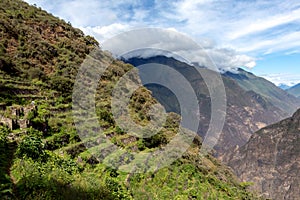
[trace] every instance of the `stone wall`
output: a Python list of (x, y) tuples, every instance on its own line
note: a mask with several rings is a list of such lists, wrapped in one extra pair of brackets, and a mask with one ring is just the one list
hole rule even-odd
[(9, 117), (7, 117), (0, 115), (0, 124), (3, 124), (8, 126), (11, 130), (28, 128), (29, 122), (29, 120), (27, 120), (28, 113), (34, 110), (37, 110), (37, 107), (31, 104), (31, 105), (25, 107), (15, 106), (6, 107), (6, 110), (10, 110), (11, 116)]
[(1, 116), (0, 117), (0, 123), (1, 125), (5, 125), (8, 126), (12, 131), (13, 129), (13, 120), (12, 119)]

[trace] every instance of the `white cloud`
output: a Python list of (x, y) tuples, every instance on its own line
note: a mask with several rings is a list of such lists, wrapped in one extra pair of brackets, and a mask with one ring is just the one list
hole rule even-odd
[(93, 35), (98, 41), (103, 42), (103, 41), (112, 37), (118, 34), (130, 29), (130, 25), (123, 24), (117, 23), (112, 24), (107, 26), (84, 27), (81, 27), (81, 28), (85, 34), (89, 35)]
[[(145, 28), (147, 29), (137, 29), (129, 31), (115, 37), (109, 39), (102, 44), (104, 49), (112, 52), (115, 56), (120, 57), (129, 52), (136, 51), (130, 56), (137, 56), (146, 58), (152, 56), (163, 54), (167, 56), (174, 55), (179, 55), (189, 63), (197, 63), (201, 66), (209, 67), (214, 70), (220, 69), (227, 70), (243, 66), (248, 67), (255, 67), (255, 59), (248, 56), (239, 54), (233, 50), (216, 48), (211, 40), (203, 40), (202, 44), (204, 44), (206, 48), (204, 48), (189, 37), (171, 29)], [(142, 49), (150, 49), (150, 51), (139, 51)]]
[[(79, 0), (55, 0), (50, 2), (43, 0), (27, 0), (28, 3), (35, 3), (42, 7), (72, 23), (75, 27), (86, 27), (86, 30), (90, 31), (95, 27), (96, 31), (100, 27), (104, 30), (108, 28), (112, 28), (118, 24), (128, 24), (135, 27), (147, 26), (164, 28), (173, 27), (177, 30), (188, 34), (197, 39), (205, 37), (210, 37), (221, 47), (230, 46), (236, 50), (257, 55), (263, 51), (270, 52), (287, 50), (291, 47), (300, 47), (299, 42), (299, 37), (291, 37), (291, 30), (300, 25), (300, 3), (298, 0), (282, 1), (278, 0), (242, 1), (192, 0), (170, 1), (162, 1), (154, 0), (153, 5), (144, 7), (145, 2), (140, 0), (122, 0), (118, 1), (98, 0), (89, 0), (88, 2)], [(295, 23), (293, 27), (270, 36), (271, 29), (281, 26), (287, 25), (289, 23)], [(287, 44), (281, 43), (277, 43), (279, 39), (290, 37)], [(100, 38), (109, 38), (103, 30)], [(99, 38), (100, 33), (95, 32)], [(106, 31), (110, 35), (112, 31)], [(117, 27), (115, 33), (120, 29)], [(252, 39), (255, 34), (255, 40)]]
[(269, 54), (275, 52), (293, 49), (294, 48), (299, 48), (300, 46), (300, 31), (297, 31), (290, 33), (275, 39), (270, 39), (262, 41), (249, 41), (249, 42), (253, 43), (248, 46), (240, 49), (241, 52), (246, 52), (257, 51), (265, 54)]
[(289, 51), (284, 54), (286, 55), (291, 55), (296, 54), (300, 54), (300, 50), (291, 50), (293, 51)]
[(284, 84), (289, 86), (293, 86), (299, 83), (300, 83), (300, 74), (287, 74), (280, 73), (276, 74), (260, 75), (264, 78), (272, 82), (278, 86), (281, 84)]
[(231, 70), (229, 69), (234, 68), (232, 69), (244, 66), (242, 67), (252, 68), (256, 66), (255, 58), (245, 55), (238, 54), (238, 53), (233, 50), (229, 49), (223, 49), (213, 48), (206, 51), (208, 52), (208, 53), (217, 66), (226, 70)]
[(229, 1), (209, 0), (173, 0), (167, 1), (155, 0), (151, 1), (133, 0), (121, 0), (117, 1), (101, 0), (91, 0), (87, 1), (77, 0), (55, 0), (51, 1), (41, 0), (24, 0), (32, 4), (35, 3), (53, 14), (71, 22), (74, 26), (79, 27), (87, 34), (93, 35), (99, 40), (100, 44), (107, 39), (119, 33), (138, 27), (157, 27), (173, 29), (187, 34), (192, 37), (203, 47), (212, 58), (217, 65), (227, 69), (241, 66), (245, 66), (250, 68), (254, 67), (256, 63), (254, 57), (259, 57), (265, 54), (283, 52), (287, 54), (290, 52), (298, 52), (300, 48), (300, 4), (299, 0), (291, 0), (287, 1), (277, 0), (242, 1), (236, 0)]
[[(300, 38), (290, 37), (292, 32), (296, 31), (300, 24), (300, 16), (299, 1), (293, 0), (287, 2), (278, 0), (270, 1), (265, 0), (257, 1), (225, 1), (205, 0), (201, 1), (187, 0), (174, 3), (175, 7), (173, 17), (177, 20), (186, 20), (185, 25), (179, 27), (180, 30), (196, 36), (203, 35), (214, 38), (220, 46), (230, 46), (238, 51), (242, 51), (253, 55), (257, 55), (263, 52), (285, 51), (292, 47), (300, 47), (298, 42)], [(287, 37), (290, 38), (289, 43), (285, 44), (284, 42), (280, 43), (277, 41)], [(287, 28), (282, 28), (276, 33), (273, 29), (290, 25)]]
[(275, 15), (276, 16), (268, 16), (265, 18), (261, 18), (257, 19), (250, 24), (248, 24), (241, 29), (239, 29), (234, 32), (230, 33), (229, 38), (233, 40), (250, 34), (259, 32), (275, 27), (280, 25), (289, 23), (291, 22), (300, 20), (300, 9), (298, 9), (287, 13)]

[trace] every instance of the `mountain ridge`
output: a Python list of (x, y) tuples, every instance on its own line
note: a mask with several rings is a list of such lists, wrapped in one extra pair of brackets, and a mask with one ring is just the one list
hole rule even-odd
[[(217, 154), (221, 159), (223, 153), (236, 145), (244, 145), (250, 137), (252, 133), (269, 124), (271, 124), (280, 120), (287, 116), (287, 114), (275, 106), (263, 96), (253, 91), (245, 90), (232, 78), (221, 75), (222, 76), (225, 87), (227, 102), (227, 112), (225, 125), (218, 144), (215, 148)], [(173, 58), (169, 58), (164, 56), (157, 56), (146, 59), (137, 57), (130, 58), (124, 61), (135, 66), (142, 65), (148, 63), (156, 63), (169, 66), (181, 73), (190, 83), (198, 96), (200, 111), (201, 125), (198, 133), (203, 137), (208, 128), (210, 116), (210, 96), (206, 84), (201, 76), (194, 68), (186, 63), (181, 62)], [(172, 98), (166, 90), (167, 89), (159, 88), (163, 90), (160, 92), (158, 86), (154, 86), (148, 85), (147, 88), (151, 90), (153, 94), (162, 104), (167, 106), (167, 108), (173, 112), (178, 112), (180, 109), (174, 95)], [(205, 67), (200, 68), (205, 74), (214, 73), (218, 73), (205, 68)]]
[(284, 90), (286, 90), (290, 88), (291, 87), (293, 87), (286, 84), (282, 83), (278, 85), (278, 87)]
[(300, 83), (292, 87), (290, 87), (290, 88), (286, 90), (289, 94), (293, 95), (298, 98), (300, 97)]
[(242, 69), (238, 69), (238, 73), (225, 72), (227, 73), (223, 74), (228, 77), (233, 78), (241, 87), (247, 91), (252, 90), (257, 93), (263, 96), (264, 97), (275, 106), (279, 108), (284, 112), (287, 114), (283, 117), (286, 117), (291, 116), (300, 106), (300, 100), (291, 95), (287, 92), (279, 88), (274, 84), (261, 77), (258, 77), (253, 74), (246, 71)]

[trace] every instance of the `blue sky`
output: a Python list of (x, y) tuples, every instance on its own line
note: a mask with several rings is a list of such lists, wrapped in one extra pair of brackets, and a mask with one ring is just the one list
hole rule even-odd
[(122, 32), (136, 28), (143, 27), (157, 27), (173, 29), (186, 34), (208, 49), (213, 58), (216, 56), (219, 61), (220, 65), (236, 67), (241, 65), (247, 66), (249, 71), (266, 78), (277, 84), (281, 83), (292, 84), (300, 82), (300, 0), (290, 0), (286, 1), (278, 0), (190, 0), (117, 0), (113, 1), (103, 0), (54, 0), (50, 1), (46, 0), (25, 0), (31, 4), (35, 4), (50, 12), (66, 21), (70, 21), (74, 26), (80, 28), (87, 34), (95, 36), (100, 42)]

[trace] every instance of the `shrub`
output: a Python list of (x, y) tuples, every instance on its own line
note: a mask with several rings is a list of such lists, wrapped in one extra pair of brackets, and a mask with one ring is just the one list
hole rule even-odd
[(43, 163), (34, 161), (32, 159), (16, 160), (15, 163), (13, 172), (15, 177), (19, 177), (16, 186), (17, 193), (16, 199), (70, 199), (74, 200), (89, 199), (102, 199), (111, 200), (120, 199), (117, 194), (121, 196), (123, 190), (122, 190), (114, 196), (112, 192), (113, 189), (106, 186), (101, 179), (93, 174), (83, 172), (79, 173), (77, 164), (71, 160), (62, 158), (59, 156), (51, 154), (47, 163)]
[(161, 132), (158, 133), (149, 138), (145, 138), (143, 139), (145, 147), (150, 148), (155, 148), (168, 143), (168, 141), (166, 137), (166, 135)]
[(45, 159), (47, 155), (44, 149), (44, 145), (41, 139), (33, 136), (26, 136), (21, 142), (18, 147), (16, 154), (19, 158), (21, 158), (25, 157), (30, 158), (34, 160), (42, 159), (43, 160)]
[(63, 97), (67, 97), (71, 95), (72, 94), (73, 86), (74, 83), (73, 82), (71, 79), (65, 77), (55, 76), (56, 77), (52, 77), (50, 81), (51, 88), (52, 88), (60, 92)]
[(28, 72), (27, 70), (28, 75), (31, 80), (36, 79), (37, 79), (41, 80), (45, 78), (45, 75), (43, 71), (39, 68), (35, 68), (31, 67), (33, 68), (29, 68)]

